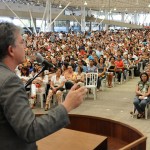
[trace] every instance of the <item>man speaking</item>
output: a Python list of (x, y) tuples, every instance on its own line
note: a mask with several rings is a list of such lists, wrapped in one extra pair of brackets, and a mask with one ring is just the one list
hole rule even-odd
[(35, 142), (64, 127), (69, 124), (68, 112), (77, 107), (82, 103), (84, 95), (85, 95), (87, 90), (84, 86), (76, 90), (77, 85), (73, 86), (66, 98), (64, 102), (53, 109), (48, 111), (48, 114), (40, 116), (41, 117), (36, 117), (30, 108), (28, 99), (23, 83), (14, 73), (16, 66), (24, 62), (25, 56), (25, 50), (24, 52), (25, 45), (22, 37), (20, 28), (10, 23), (2, 22), (0, 25), (0, 150), (36, 150), (37, 147)]

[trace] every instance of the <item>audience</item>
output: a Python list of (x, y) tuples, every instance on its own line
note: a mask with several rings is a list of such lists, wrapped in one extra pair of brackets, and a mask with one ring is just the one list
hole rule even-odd
[[(46, 101), (45, 111), (49, 108), (49, 104), (53, 94), (56, 94), (56, 92), (51, 86), (55, 86), (55, 82), (54, 78), (58, 77), (63, 78), (64, 85), (62, 87), (68, 90), (72, 87), (75, 82), (84, 84), (85, 76), (84, 78), (85, 73), (93, 72), (98, 73), (97, 91), (100, 91), (101, 81), (105, 78), (108, 83), (108, 87), (112, 88), (113, 78), (117, 77), (119, 85), (121, 81), (121, 76), (122, 74), (125, 81), (127, 76), (128, 71), (131, 76), (131, 69), (134, 70), (135, 76), (139, 76), (144, 69), (149, 75), (149, 68), (145, 69), (148, 65), (149, 61), (150, 45), (150, 34), (149, 30), (139, 29), (133, 29), (131, 30), (119, 30), (115, 32), (109, 30), (100, 32), (98, 31), (93, 32), (89, 35), (82, 33), (62, 33), (39, 33), (38, 36), (28, 34), (24, 34), (23, 36), (27, 46), (25, 49), (26, 57), (26, 61), (22, 64), (19, 65), (16, 69), (16, 74), (21, 78), (21, 70), (25, 67), (29, 69), (29, 78), (33, 77), (38, 73), (40, 64), (36, 63), (35, 53), (37, 52), (41, 53), (44, 58), (49, 62), (54, 64), (58, 68), (62, 69), (60, 76), (58, 75), (60, 71), (50, 70), (45, 71), (43, 75), (38, 77), (42, 78), (46, 75), (49, 76), (49, 81), (46, 87), (50, 87), (50, 92), (47, 88), (48, 95)], [(60, 100), (56, 95), (56, 98), (59, 104)], [(58, 93), (63, 92), (60, 90), (58, 90)], [(146, 43), (142, 41), (146, 39)], [(35, 84), (36, 79), (32, 85)], [(35, 95), (31, 98), (36, 97)]]

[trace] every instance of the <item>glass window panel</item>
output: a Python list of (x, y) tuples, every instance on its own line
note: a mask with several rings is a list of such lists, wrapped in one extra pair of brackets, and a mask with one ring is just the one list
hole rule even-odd
[[(21, 27), (25, 27), (26, 26), (26, 27), (30, 27), (30, 20), (29, 19), (21, 19), (21, 21), (18, 19), (16, 18), (13, 19), (13, 22), (16, 25)], [(23, 21), (21, 22), (21, 21)], [(22, 23), (22, 22), (24, 22)]]
[(0, 21), (4, 21), (11, 22), (12, 24), (12, 19), (8, 17), (0, 17)]

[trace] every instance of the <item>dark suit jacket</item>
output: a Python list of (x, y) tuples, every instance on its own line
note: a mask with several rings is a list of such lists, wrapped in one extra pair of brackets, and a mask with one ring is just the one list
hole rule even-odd
[(29, 102), (26, 93), (24, 86), (19, 78), (6, 66), (2, 63), (0, 63), (0, 150), (35, 150), (37, 149), (36, 144), (35, 142), (40, 139), (60, 129), (69, 124), (69, 120), (67, 112), (63, 105), (58, 105), (55, 109), (48, 111), (48, 114), (37, 117), (35, 116), (29, 106)]

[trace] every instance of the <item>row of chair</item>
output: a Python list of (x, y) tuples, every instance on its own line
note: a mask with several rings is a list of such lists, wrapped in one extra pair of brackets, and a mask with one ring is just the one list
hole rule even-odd
[[(94, 73), (95, 72), (91, 72), (89, 73), (85, 73), (85, 83), (84, 83), (87, 88), (92, 90), (92, 92), (94, 96), (94, 100), (96, 100), (97, 96), (97, 84), (98, 76), (98, 72)], [(45, 107), (44, 106), (43, 102), (44, 100), (45, 97), (46, 99), (46, 92), (39, 92), (35, 93), (37, 94), (37, 99), (41, 104), (41, 108)], [(105, 78), (102, 80), (101, 87), (103, 91), (105, 87), (106, 87), (107, 83), (107, 78)], [(116, 82), (116, 76), (114, 76), (113, 79), (113, 86), (115, 86)], [(129, 74), (127, 70), (126, 77), (128, 81), (129, 78)], [(123, 72), (121, 75), (121, 85), (123, 82)], [(132, 79), (134, 76), (134, 70), (132, 70)], [(63, 93), (64, 96), (67, 93), (66, 90)], [(62, 98), (62, 102), (64, 98), (64, 97), (63, 95)], [(88, 91), (87, 95), (88, 97), (89, 93)], [(54, 97), (54, 102), (55, 100), (55, 95)], [(87, 90), (89, 91), (91, 90)]]

